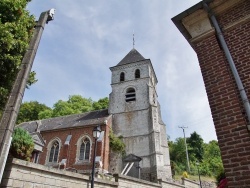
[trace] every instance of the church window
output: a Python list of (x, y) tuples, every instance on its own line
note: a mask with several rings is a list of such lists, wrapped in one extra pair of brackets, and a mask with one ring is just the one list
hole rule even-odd
[(49, 160), (50, 163), (56, 162), (55, 163), (58, 161), (59, 147), (59, 142), (58, 141), (54, 141), (50, 149)]
[(135, 78), (140, 78), (140, 70), (138, 69), (136, 69), (135, 74)]
[(90, 162), (91, 154), (91, 150), (92, 142), (89, 136), (88, 135), (84, 135), (80, 137), (77, 142), (76, 160), (76, 163), (81, 164), (85, 163), (89, 163)]
[(80, 148), (80, 153), (79, 160), (89, 160), (90, 156), (89, 157), (90, 153), (90, 140), (87, 138), (86, 138), (83, 140), (82, 141)]
[(127, 91), (125, 97), (126, 95), (126, 102), (135, 101), (136, 100), (136, 96), (135, 89), (134, 88), (131, 88), (127, 89)]
[(124, 81), (125, 79), (125, 73), (123, 72), (121, 73), (120, 74), (120, 81)]

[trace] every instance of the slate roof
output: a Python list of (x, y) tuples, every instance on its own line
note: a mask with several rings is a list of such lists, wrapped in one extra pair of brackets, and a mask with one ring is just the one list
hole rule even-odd
[(81, 114), (76, 114), (65, 116), (58, 117), (47, 119), (34, 121), (21, 123), (19, 126), (23, 128), (29, 132), (30, 133), (38, 131), (46, 131), (62, 129), (69, 128), (86, 126), (91, 125), (103, 124), (105, 120), (109, 118), (109, 116), (108, 109), (104, 109), (106, 110), (101, 110), (83, 113)]
[(145, 59), (137, 50), (133, 48), (118, 64), (117, 63), (117, 67), (118, 65), (122, 65), (126, 64), (140, 61), (145, 60)]

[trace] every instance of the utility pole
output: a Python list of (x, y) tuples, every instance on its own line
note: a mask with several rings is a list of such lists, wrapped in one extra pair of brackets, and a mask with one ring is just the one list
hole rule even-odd
[(54, 19), (55, 8), (41, 13), (38, 21), (35, 26), (34, 33), (29, 44), (29, 47), (26, 52), (23, 58), (20, 69), (18, 73), (14, 83), (7, 102), (0, 122), (0, 181), (1, 183), (3, 173), (8, 155), (11, 142), (12, 138), (12, 135), (16, 121), (16, 120), (22, 100), (25, 89), (33, 63), (39, 44), (45, 25), (45, 24)]
[(189, 128), (187, 127), (183, 127), (185, 126), (180, 127), (179, 125), (179, 129), (180, 128), (183, 130), (184, 138), (186, 152), (187, 166), (187, 171), (190, 172), (189, 158), (188, 153), (186, 140), (185, 133), (185, 128)]

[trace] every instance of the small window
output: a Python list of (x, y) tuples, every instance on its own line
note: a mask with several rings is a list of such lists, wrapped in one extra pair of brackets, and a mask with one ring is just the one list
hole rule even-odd
[(58, 160), (59, 146), (59, 145), (58, 141), (55, 141), (52, 145), (51, 150), (50, 148), (49, 162), (57, 162)]
[(80, 149), (80, 153), (79, 160), (89, 160), (90, 156), (90, 140), (88, 138), (84, 138), (83, 142), (81, 144)]
[(135, 74), (135, 78), (140, 78), (140, 70), (138, 69), (136, 69)]
[(125, 79), (125, 75), (123, 71), (120, 75), (120, 81), (124, 81)]
[(126, 97), (126, 102), (135, 101), (136, 100), (136, 96), (135, 89), (133, 88), (129, 88), (128, 90), (127, 88)]

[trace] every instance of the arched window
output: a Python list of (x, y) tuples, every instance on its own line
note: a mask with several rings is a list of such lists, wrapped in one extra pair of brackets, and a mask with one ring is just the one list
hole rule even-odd
[(124, 81), (125, 79), (125, 73), (123, 72), (121, 73), (120, 74), (120, 81)]
[(135, 78), (140, 78), (140, 70), (138, 69), (136, 69), (135, 74)]
[(126, 102), (135, 101), (136, 100), (136, 96), (135, 89), (133, 88), (128, 88), (125, 97), (126, 95)]
[(91, 154), (91, 150), (92, 142), (89, 136), (87, 135), (83, 135), (78, 139), (77, 144), (76, 159), (76, 163), (81, 164), (85, 163), (89, 163), (90, 162)]
[(82, 142), (80, 147), (80, 151), (79, 160), (89, 160), (90, 156), (90, 140), (88, 138), (84, 138), (83, 140), (82, 138)]
[(51, 149), (50, 147), (49, 162), (55, 162), (55, 164), (58, 160), (59, 148), (59, 142), (58, 141), (54, 141), (52, 144)]

